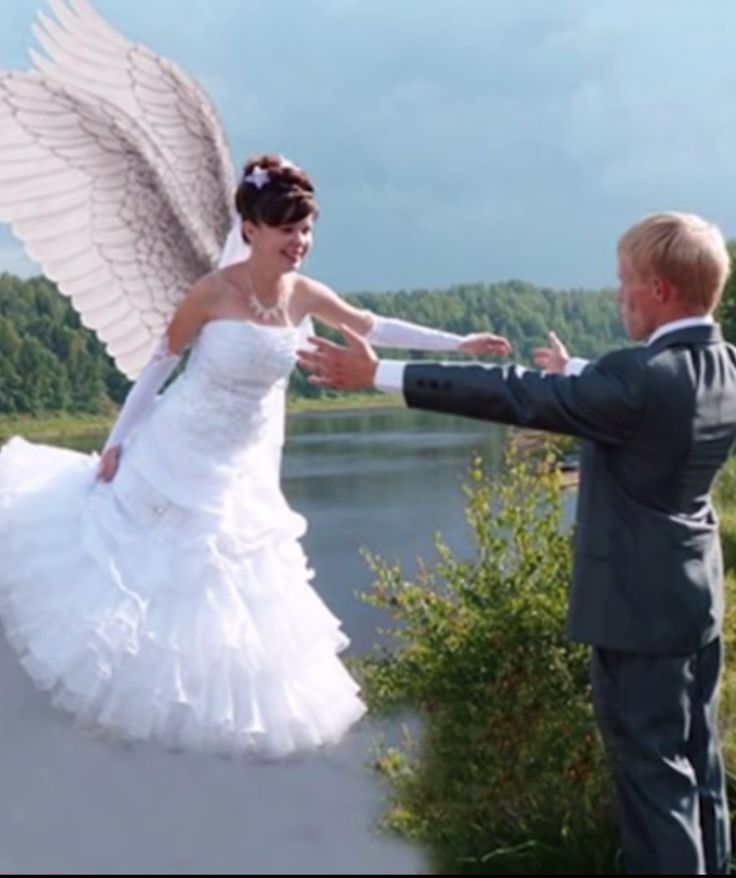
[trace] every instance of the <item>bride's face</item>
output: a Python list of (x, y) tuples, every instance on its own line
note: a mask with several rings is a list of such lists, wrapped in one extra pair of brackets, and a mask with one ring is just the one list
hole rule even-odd
[(314, 217), (311, 215), (297, 222), (281, 226), (270, 226), (265, 224), (255, 225), (248, 224), (247, 232), (254, 255), (283, 271), (293, 271), (299, 268), (310, 250), (313, 239)]

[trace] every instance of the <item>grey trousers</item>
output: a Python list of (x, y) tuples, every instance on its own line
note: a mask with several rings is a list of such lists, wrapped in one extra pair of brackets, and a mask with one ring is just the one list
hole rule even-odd
[(727, 874), (730, 869), (730, 831), (725, 789), (725, 778), (717, 727), (718, 684), (722, 661), (721, 643), (719, 638), (693, 654), (671, 656), (650, 655), (597, 648), (593, 649), (591, 666), (594, 704), (597, 720), (612, 764), (616, 786), (618, 817), (627, 874)]

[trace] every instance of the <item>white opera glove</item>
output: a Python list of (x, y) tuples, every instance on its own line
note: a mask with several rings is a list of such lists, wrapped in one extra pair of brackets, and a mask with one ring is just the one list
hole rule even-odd
[(169, 350), (167, 337), (163, 337), (154, 350), (150, 360), (143, 369), (127, 396), (102, 452), (112, 447), (121, 445), (140, 424), (151, 410), (158, 391), (172, 373), (180, 360), (180, 355), (174, 354)]
[(453, 333), (419, 325), (395, 318), (388, 318), (368, 312), (373, 322), (373, 326), (365, 337), (366, 341), (377, 346), (400, 348), (409, 348), (427, 351), (448, 351), (457, 350), (464, 337)]

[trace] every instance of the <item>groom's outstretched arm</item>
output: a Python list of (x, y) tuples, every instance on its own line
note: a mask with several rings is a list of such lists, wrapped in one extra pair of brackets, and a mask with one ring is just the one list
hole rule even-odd
[(640, 349), (626, 349), (609, 354), (589, 365), (578, 376), (551, 375), (517, 366), (499, 366), (440, 364), (409, 364), (392, 361), (379, 361), (368, 344), (346, 328), (343, 333), (349, 346), (342, 347), (323, 339), (312, 339), (313, 350), (299, 352), (300, 365), (312, 373), (311, 382), (319, 386), (345, 390), (376, 388), (386, 391), (401, 389), (409, 406), (434, 411), (569, 434), (608, 443), (624, 442), (636, 432), (644, 407), (644, 359)]
[[(500, 366), (437, 364), (407, 364), (403, 371), (403, 393), (408, 405), (412, 407), (568, 434), (607, 443), (617, 443), (629, 439), (637, 429), (644, 406), (644, 371), (641, 358), (637, 351), (631, 349), (614, 352), (587, 366), (581, 374), (569, 377), (542, 373), (516, 365)], [(381, 386), (383, 368), (377, 375), (377, 385)]]

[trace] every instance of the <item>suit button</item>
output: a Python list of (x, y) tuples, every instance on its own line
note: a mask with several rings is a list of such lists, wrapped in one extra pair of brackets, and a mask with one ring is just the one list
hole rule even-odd
[(420, 379), (417, 382), (417, 386), (421, 388), (422, 388), (426, 385), (425, 384), (424, 380)]

